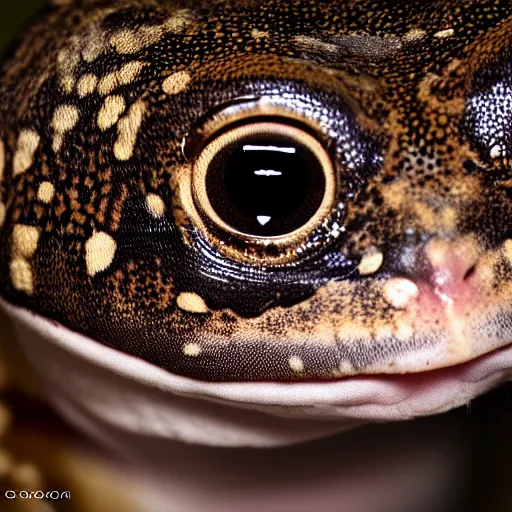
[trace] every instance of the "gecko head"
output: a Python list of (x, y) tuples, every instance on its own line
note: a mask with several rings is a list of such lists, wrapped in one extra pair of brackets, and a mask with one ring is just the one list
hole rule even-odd
[(512, 157), (512, 29), (509, 6), (487, 8), (487, 2), (444, 2), (442, 17), (431, 3), (386, 8), (368, 14), (365, 2), (232, 2), (180, 8), (170, 4), (112, 2), (53, 7), (7, 58), (1, 83), (0, 161), (2, 174), (0, 291), (6, 301), (54, 321), (111, 349), (139, 358), (174, 375), (209, 382), (310, 382), (319, 385), (371, 375), (420, 374), (467, 363), (508, 347), (512, 338), (512, 254), (510, 172)]

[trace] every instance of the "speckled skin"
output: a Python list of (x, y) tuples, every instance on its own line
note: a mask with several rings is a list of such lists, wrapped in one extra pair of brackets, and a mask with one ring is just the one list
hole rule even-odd
[[(296, 0), (243, 1), (85, 0), (49, 8), (8, 53), (0, 80), (0, 167), (1, 171), (0, 294), (13, 304), (24, 306), (116, 349), (133, 354), (177, 374), (217, 381), (328, 379), (363, 373), (417, 372), (466, 361), (507, 344), (512, 336), (511, 300), (512, 266), (510, 175), (512, 144), (512, 6), (509, 1), (449, 0), (435, 2)], [(262, 99), (274, 106), (270, 117), (291, 118), (317, 137), (330, 155), (337, 175), (337, 203), (320, 227), (281, 254), (271, 243), (264, 251), (199, 227), (187, 203), (194, 162), (208, 134), (224, 127), (249, 104), (257, 115)], [(396, 282), (406, 284), (406, 294), (396, 292)], [(370, 255), (377, 255), (378, 264), (366, 265)]]

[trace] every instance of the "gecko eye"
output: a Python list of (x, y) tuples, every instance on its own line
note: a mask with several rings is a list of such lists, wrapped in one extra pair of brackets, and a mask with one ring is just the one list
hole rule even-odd
[(300, 128), (275, 122), (259, 122), (232, 128), (212, 140), (203, 150), (196, 161), (193, 177), (193, 188), (194, 200), (205, 221), (230, 234), (251, 239), (285, 238), (297, 233), (311, 230), (326, 213), (333, 200), (334, 192), (334, 172), (328, 155), (318, 140)]

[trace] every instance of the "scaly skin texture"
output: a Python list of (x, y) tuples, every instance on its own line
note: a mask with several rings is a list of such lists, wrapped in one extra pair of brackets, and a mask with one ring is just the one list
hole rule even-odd
[[(445, 0), (435, 2), (291, 1), (82, 0), (49, 7), (6, 56), (0, 83), (0, 293), (8, 302), (28, 308), (116, 349), (138, 356), (174, 373), (199, 379), (225, 381), (330, 379), (359, 374), (417, 372), (464, 362), (508, 344), (512, 336), (511, 306), (512, 266), (510, 171), (512, 156), (512, 4), (508, 1)], [(261, 104), (262, 98), (275, 109), (265, 115), (287, 117), (308, 128), (327, 150), (336, 173), (336, 203), (323, 223), (275, 261), (276, 247), (258, 250), (204, 230), (190, 204), (191, 177), (197, 155), (191, 144), (224, 127), (250, 103)]]

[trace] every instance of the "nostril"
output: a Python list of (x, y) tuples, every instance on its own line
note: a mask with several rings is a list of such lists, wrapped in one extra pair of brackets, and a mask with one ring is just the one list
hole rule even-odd
[(463, 279), (464, 281), (468, 279), (474, 274), (476, 267), (476, 266), (474, 263), (466, 272), (463, 277)]

